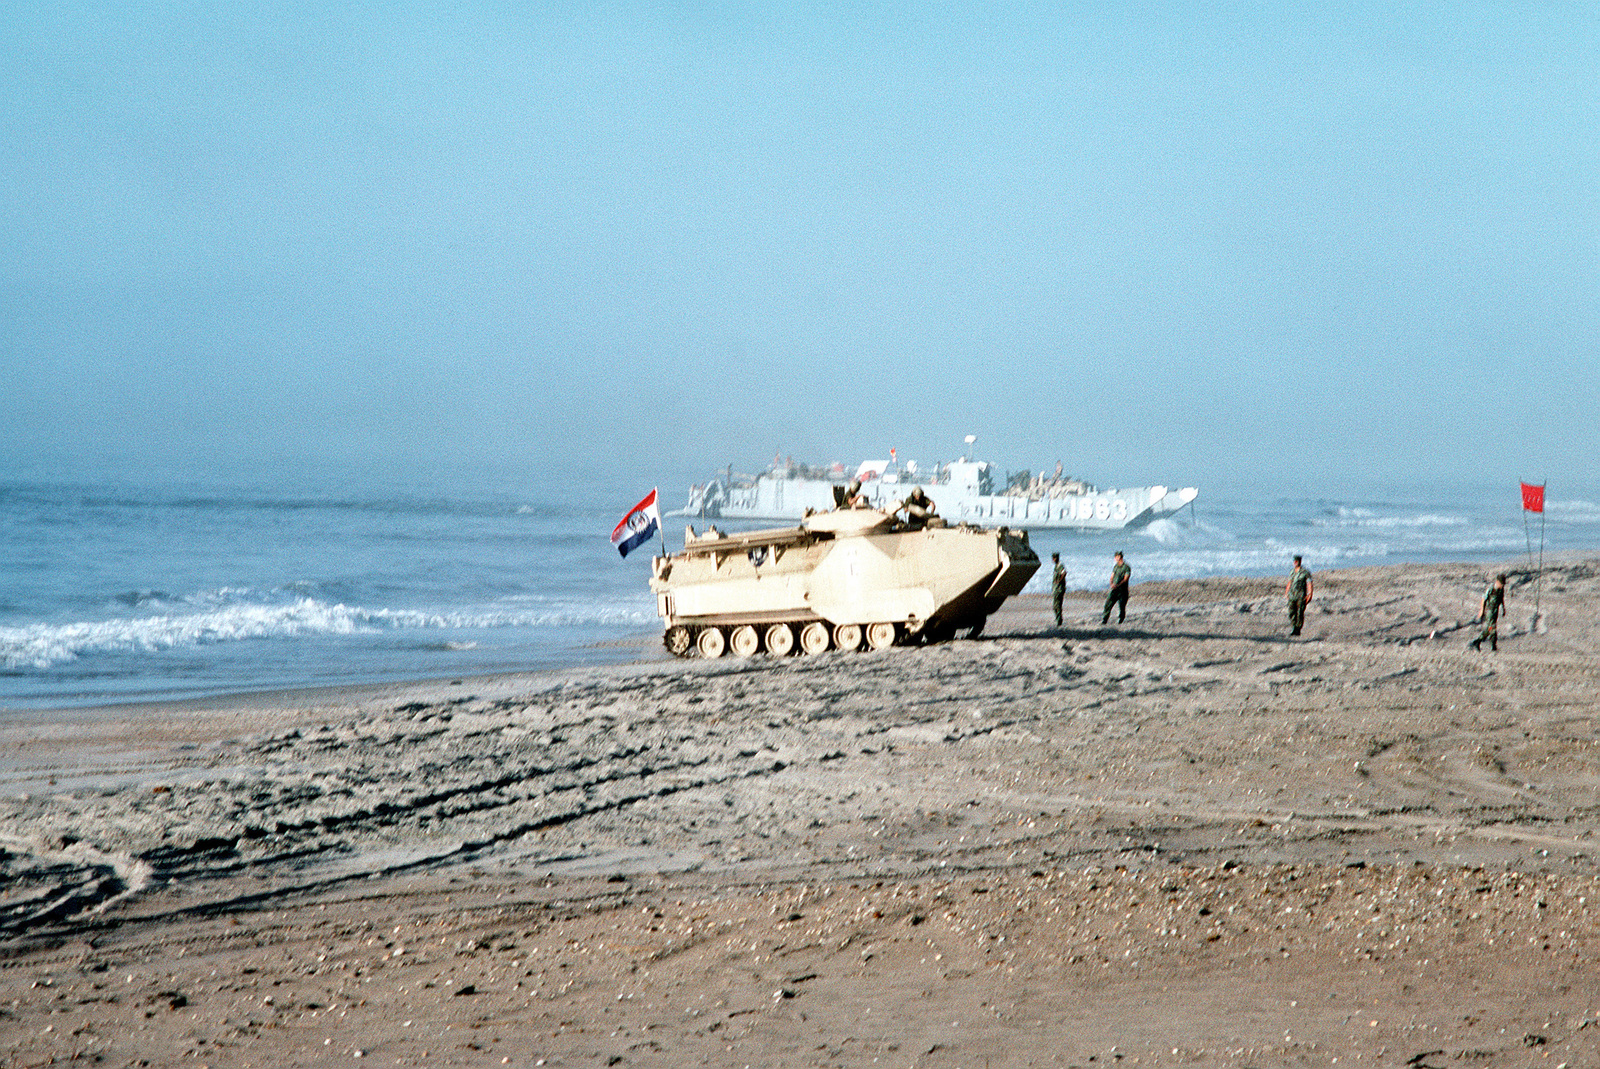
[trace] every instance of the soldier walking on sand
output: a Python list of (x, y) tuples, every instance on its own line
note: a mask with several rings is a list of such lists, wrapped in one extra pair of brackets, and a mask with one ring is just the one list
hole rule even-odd
[(1060, 562), (1059, 553), (1052, 553), (1053, 570), (1052, 575), (1052, 603), (1056, 628), (1061, 627), (1063, 622), (1062, 607), (1066, 587), (1065, 572), (1064, 568)]
[(1491, 650), (1497, 650), (1497, 623), (1505, 602), (1507, 575), (1501, 572), (1487, 589), (1481, 602), (1479, 619), (1484, 625), (1480, 635), (1469, 644), (1473, 649), (1480, 650), (1485, 639), (1489, 641)]
[(1294, 565), (1286, 585), (1286, 592), (1292, 635), (1297, 636), (1301, 634), (1304, 622), (1305, 609), (1312, 597), (1313, 588), (1312, 575), (1302, 564), (1302, 555), (1294, 555)]
[(1111, 575), (1108, 592), (1103, 609), (1102, 625), (1107, 624), (1113, 605), (1119, 609), (1119, 624), (1125, 621), (1126, 607), (1129, 595), (1129, 583), (1132, 569), (1125, 563), (1123, 553), (1119, 550), (1114, 556), (1115, 563)]

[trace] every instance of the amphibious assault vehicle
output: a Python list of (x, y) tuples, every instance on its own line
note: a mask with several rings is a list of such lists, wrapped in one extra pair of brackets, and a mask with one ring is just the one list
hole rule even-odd
[(901, 523), (891, 512), (857, 508), (814, 513), (793, 527), (728, 535), (687, 531), (684, 552), (654, 558), (651, 583), (665, 627), (664, 644), (676, 656), (754, 655), (761, 650), (778, 657), (798, 649), (806, 653), (944, 641), (964, 629), (975, 635), (1006, 598), (1020, 591), (1040, 565), (1025, 532), (946, 525), (937, 517), (924, 525)]

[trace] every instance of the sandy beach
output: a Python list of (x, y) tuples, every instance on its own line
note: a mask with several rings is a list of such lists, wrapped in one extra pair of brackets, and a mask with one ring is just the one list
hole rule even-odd
[(1136, 583), (1126, 625), (1099, 628), (1099, 594), (1073, 594), (1066, 627), (1052, 628), (1046, 597), (1016, 598), (977, 641), (807, 658), (666, 662), (644, 647), (632, 666), (0, 717), (0, 1064), (141, 1066), (426, 1065), (607, 1066), (1027, 1066), (1199, 1065), (1588, 1066), (1600, 1064), (1600, 622), (1600, 559), (1563, 558), (1545, 569), (1537, 629), (1531, 578), (1514, 566), (1498, 653), (1467, 649), (1487, 572), (1478, 565), (1430, 565), (1320, 573), (1304, 636), (1289, 638), (1280, 578)]

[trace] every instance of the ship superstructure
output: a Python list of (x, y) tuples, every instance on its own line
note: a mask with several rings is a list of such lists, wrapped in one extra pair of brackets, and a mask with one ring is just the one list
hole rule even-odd
[(731, 468), (692, 488), (683, 515), (744, 520), (794, 520), (835, 507), (835, 489), (859, 478), (862, 493), (874, 508), (889, 510), (919, 486), (935, 502), (939, 514), (949, 521), (1027, 529), (1111, 530), (1140, 527), (1176, 512), (1198, 498), (1197, 487), (1171, 488), (1161, 485), (1106, 490), (1070, 476), (1062, 477), (1059, 464), (1054, 474), (1023, 472), (997, 487), (997, 470), (988, 462), (965, 457), (925, 470), (914, 464), (901, 465), (892, 455), (888, 461), (863, 461), (853, 473), (842, 465), (820, 468), (779, 461), (757, 476), (736, 475)]

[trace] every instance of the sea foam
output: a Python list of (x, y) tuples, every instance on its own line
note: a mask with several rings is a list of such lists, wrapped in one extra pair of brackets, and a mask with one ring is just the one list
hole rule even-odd
[[(236, 603), (204, 610), (92, 621), (0, 627), (0, 663), (6, 670), (43, 669), (89, 655), (122, 652), (149, 652), (219, 643), (313, 635), (339, 635), (410, 629), (466, 630), (514, 627), (637, 626), (654, 620), (654, 614), (636, 606), (560, 603), (471, 611), (437, 612), (365, 608), (303, 597), (284, 604)], [(228, 589), (201, 596), (195, 600), (224, 600), (240, 592)]]

